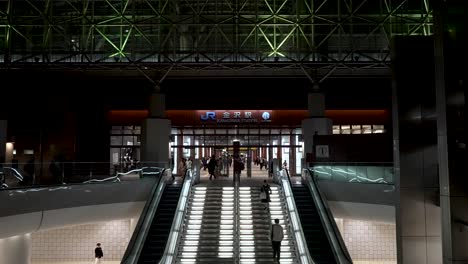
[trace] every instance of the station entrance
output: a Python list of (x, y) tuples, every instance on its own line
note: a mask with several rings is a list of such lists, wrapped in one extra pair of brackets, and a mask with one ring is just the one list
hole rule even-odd
[(171, 153), (173, 173), (181, 175), (183, 168), (183, 163), (188, 160), (195, 162), (200, 162), (202, 175), (204, 174), (203, 164), (209, 160), (213, 155), (217, 160), (218, 167), (216, 173), (221, 177), (232, 177), (233, 173), (233, 156), (237, 151), (244, 165), (244, 169), (241, 173), (241, 177), (268, 177), (273, 162), (288, 169), (291, 176), (300, 175), (303, 152), (302, 132), (300, 128), (282, 127), (260, 127), (232, 125), (223, 127), (187, 127), (173, 128), (172, 132), (171, 149)]

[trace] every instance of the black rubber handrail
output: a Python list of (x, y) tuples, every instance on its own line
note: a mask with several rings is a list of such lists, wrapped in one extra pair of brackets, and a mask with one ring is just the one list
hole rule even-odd
[[(337, 263), (342, 264), (352, 264), (353, 262), (351, 257), (349, 253), (339, 230), (334, 219), (333, 215), (330, 210), (326, 201), (325, 196), (320, 189), (316, 180), (313, 176), (312, 172), (310, 168), (306, 169), (311, 180), (306, 180), (313, 186), (307, 186), (317, 206), (317, 208), (327, 231), (331, 231), (333, 236), (331, 238), (328, 232), (326, 232), (334, 252)], [(326, 215), (320, 214), (320, 207), (321, 207)], [(332, 242), (334, 237), (338, 245)], [(326, 223), (327, 221), (330, 226), (328, 229)], [(318, 193), (315, 195), (314, 189)], [(327, 219), (322, 219), (325, 217)]]
[(153, 186), (149, 198), (146, 202), (132, 236), (130, 240), (121, 262), (123, 264), (130, 264), (137, 263), (140, 254), (142, 249), (151, 223), (163, 192), (165, 184), (164, 178), (167, 171), (171, 172), (170, 169), (164, 169), (161, 173), (157, 182)]

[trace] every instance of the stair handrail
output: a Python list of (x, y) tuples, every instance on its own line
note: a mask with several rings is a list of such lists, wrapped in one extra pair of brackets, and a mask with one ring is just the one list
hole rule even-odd
[(175, 263), (178, 252), (177, 246), (181, 240), (185, 228), (184, 221), (186, 217), (192, 185), (194, 184), (194, 178), (192, 173), (192, 169), (187, 169), (185, 173), (181, 192), (176, 209), (169, 235), (168, 241), (167, 241), (163, 256), (159, 262), (159, 264), (171, 264)]
[(305, 236), (303, 231), (302, 226), (293, 195), (291, 185), (290, 179), (288, 173), (284, 169), (276, 172), (274, 176), (274, 181), (279, 184), (283, 192), (279, 194), (284, 197), (286, 203), (287, 211), (290, 224), (288, 225), (296, 246), (295, 245), (296, 254), (301, 264), (314, 264), (314, 262), (307, 247)]
[(140, 255), (142, 249), (145, 241), (154, 216), (158, 207), (164, 188), (166, 184), (164, 179), (168, 177), (168, 173), (170, 174), (172, 170), (164, 168), (161, 172), (158, 179), (154, 184), (150, 193), (149, 199), (147, 200), (143, 209), (131, 238), (129, 242), (121, 262), (121, 264), (136, 264)]
[(303, 179), (307, 185), (312, 196), (315, 204), (318, 210), (322, 223), (326, 229), (326, 234), (328, 239), (331, 244), (334, 255), (336, 260), (338, 264), (352, 264), (353, 262), (338, 228), (329, 207), (325, 196), (318, 186), (318, 183), (315, 177), (312, 176), (313, 174), (310, 168), (306, 168), (303, 174)]
[(234, 207), (235, 205), (234, 212), (234, 221), (235, 225), (234, 229), (235, 233), (234, 249), (236, 252), (235, 256), (238, 258), (234, 258), (234, 263), (236, 264), (240, 263), (240, 241), (239, 243), (240, 237), (240, 223), (239, 225), (240, 220), (239, 213), (240, 215), (239, 197), (240, 199), (239, 192), (239, 181), (239, 177), (234, 177), (234, 183), (233, 181), (234, 189)]

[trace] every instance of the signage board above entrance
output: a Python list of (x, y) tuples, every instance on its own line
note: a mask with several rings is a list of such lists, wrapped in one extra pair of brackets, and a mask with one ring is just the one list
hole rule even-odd
[(272, 110), (205, 110), (198, 110), (197, 112), (202, 122), (230, 123), (268, 123), (272, 121)]

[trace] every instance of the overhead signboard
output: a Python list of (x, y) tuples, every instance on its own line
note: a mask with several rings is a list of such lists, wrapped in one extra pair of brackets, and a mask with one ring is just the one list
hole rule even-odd
[(272, 121), (272, 110), (213, 110), (201, 111), (197, 111), (197, 112), (201, 121), (208, 123), (268, 123)]

